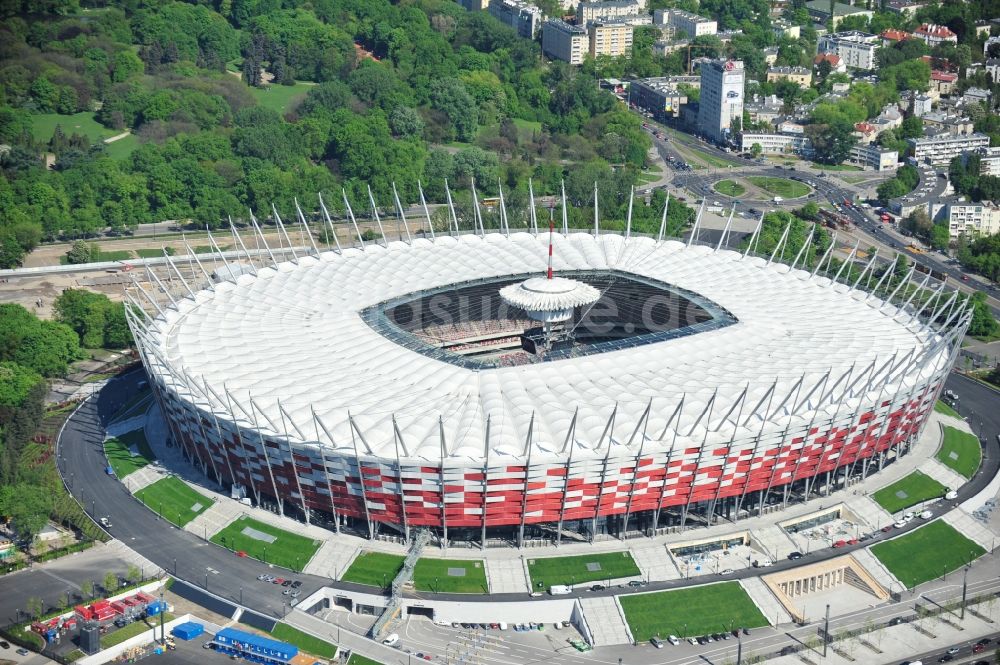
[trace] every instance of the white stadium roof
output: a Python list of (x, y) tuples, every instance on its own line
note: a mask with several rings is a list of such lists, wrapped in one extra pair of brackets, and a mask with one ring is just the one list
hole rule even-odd
[[(560, 454), (572, 428), (575, 457), (603, 456), (607, 450), (606, 426), (617, 404), (611, 445), (624, 445), (645, 435), (645, 446), (690, 446), (755, 436), (762, 430), (779, 431), (794, 424), (824, 421), (879, 399), (876, 390), (864, 395), (868, 382), (895, 371), (885, 395), (917, 384), (917, 359), (927, 359), (918, 372), (924, 380), (948, 362), (949, 349), (925, 326), (868, 294), (781, 264), (727, 250), (640, 237), (578, 233), (555, 237), (555, 271), (619, 269), (700, 293), (735, 315), (736, 324), (697, 334), (580, 357), (502, 368), (468, 369), (406, 348), (373, 330), (358, 313), (367, 307), (412, 293), (476, 279), (544, 272), (548, 250), (548, 234), (512, 233), (418, 239), (324, 253), (243, 274), (178, 301), (150, 326), (153, 354), (151, 366), (181, 396), (189, 391), (177, 377), (198, 385), (191, 400), (204, 404), (207, 393), (217, 413), (229, 411), (218, 396), (261, 409), (260, 428), (299, 441), (316, 441), (313, 412), (328, 430), (318, 440), (348, 452), (356, 441), (360, 452), (395, 459), (394, 418), (406, 458), (441, 459), (441, 432), (450, 459), (483, 459), (488, 419), (490, 462), (523, 457), (530, 431), (531, 453), (536, 462)], [(240, 410), (233, 410), (245, 427), (251, 423)]]

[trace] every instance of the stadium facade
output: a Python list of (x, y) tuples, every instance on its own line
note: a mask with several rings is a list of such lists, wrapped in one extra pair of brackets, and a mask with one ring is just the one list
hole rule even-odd
[(128, 289), (128, 318), (159, 407), (183, 453), (215, 482), (240, 490), (259, 504), (299, 518), (372, 537), (428, 527), (445, 539), (520, 544), (529, 539), (582, 540), (739, 519), (843, 486), (896, 460), (920, 433), (952, 365), (972, 313), (963, 299), (912, 270), (903, 278), (878, 269), (874, 256), (856, 279), (847, 283), (827, 252), (812, 271), (799, 268), (801, 254), (782, 264), (780, 245), (770, 257), (725, 248), (727, 236), (713, 245), (626, 233), (564, 232), (554, 234), (554, 269), (600, 291), (601, 321), (593, 310), (577, 311), (566, 327), (566, 344), (538, 353), (526, 342), (532, 322), (496, 295), (502, 287), (545, 271), (550, 234), (505, 227), (496, 232), (409, 234), (402, 241), (378, 240), (322, 250), (312, 238), (304, 248), (250, 252), (240, 236), (234, 252), (220, 253), (212, 274), (196, 258), (165, 257), (165, 269)]

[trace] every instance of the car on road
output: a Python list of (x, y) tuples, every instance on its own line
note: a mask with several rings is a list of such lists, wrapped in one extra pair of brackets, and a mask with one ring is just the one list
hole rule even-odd
[(800, 559), (804, 556), (801, 552), (797, 551), (792, 551), (794, 552), (789, 553), (787, 558), (790, 560), (796, 560)]
[(382, 640), (382, 644), (388, 646), (393, 646), (399, 643), (400, 638), (398, 634), (393, 633)]
[(595, 584), (590, 587), (590, 591), (595, 592), (604, 590), (606, 588), (605, 585), (601, 584)]
[(945, 663), (954, 660), (954, 656), (946, 654), (938, 659), (937, 663)]
[(946, 652), (948, 654), (953, 655), (959, 653), (960, 649), (958, 646), (954, 646), (949, 648)]
[(694, 645), (700, 644), (697, 638), (693, 637), (689, 637), (687, 640), (689, 644)]
[(20, 648), (16, 650), (17, 654), (23, 657), (29, 655), (29, 651), (23, 648)]
[(298, 580), (292, 582), (291, 586), (296, 589), (297, 589), (302, 586), (302, 582)]
[(265, 574), (259, 574), (256, 579), (259, 581), (264, 581), (267, 579), (267, 575)]
[(433, 656), (429, 655), (431, 654), (426, 654), (422, 652), (418, 652), (413, 655), (417, 658), (428, 661), (432, 660)]
[(10, 643), (5, 640), (0, 640), (0, 648), (7, 649), (11, 648), (10, 647)]
[(628, 582), (628, 586), (632, 588), (639, 588), (644, 586), (648, 583), (642, 580), (632, 580)]
[(285, 582), (284, 578), (278, 577), (276, 577), (271, 580), (272, 584), (281, 585)]
[(929, 519), (933, 516), (933, 512), (930, 510), (926, 510), (920, 513), (920, 518), (923, 519)]
[(292, 580), (288, 579), (290, 580), (283, 580), (281, 584), (281, 586), (286, 587), (290, 587), (292, 583)]

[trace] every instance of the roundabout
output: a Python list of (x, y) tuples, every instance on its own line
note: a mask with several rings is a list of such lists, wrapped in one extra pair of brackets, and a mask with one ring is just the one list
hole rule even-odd
[(769, 176), (749, 176), (745, 179), (756, 187), (765, 191), (770, 194), (787, 199), (792, 199), (801, 198), (809, 195), (814, 190), (806, 184), (792, 179)]
[(743, 195), (746, 191), (746, 187), (734, 180), (728, 179), (717, 181), (713, 186), (714, 191), (724, 196), (733, 197), (737, 197)]

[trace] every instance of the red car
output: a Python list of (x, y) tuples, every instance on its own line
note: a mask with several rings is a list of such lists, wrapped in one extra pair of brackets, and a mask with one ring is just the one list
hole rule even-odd
[(891, 524), (884, 527), (880, 530), (884, 533), (888, 533), (895, 527)]
[(248, 556), (246, 552), (241, 550), (235, 552), (235, 555), (242, 558), (246, 558)]
[(278, 577), (273, 580), (272, 579), (272, 583), (278, 585), (282, 585), (285, 581), (282, 577)]
[(832, 546), (834, 548), (840, 548), (844, 547), (848, 544), (847, 541), (843, 540), (839, 540), (835, 542), (834, 542)]

